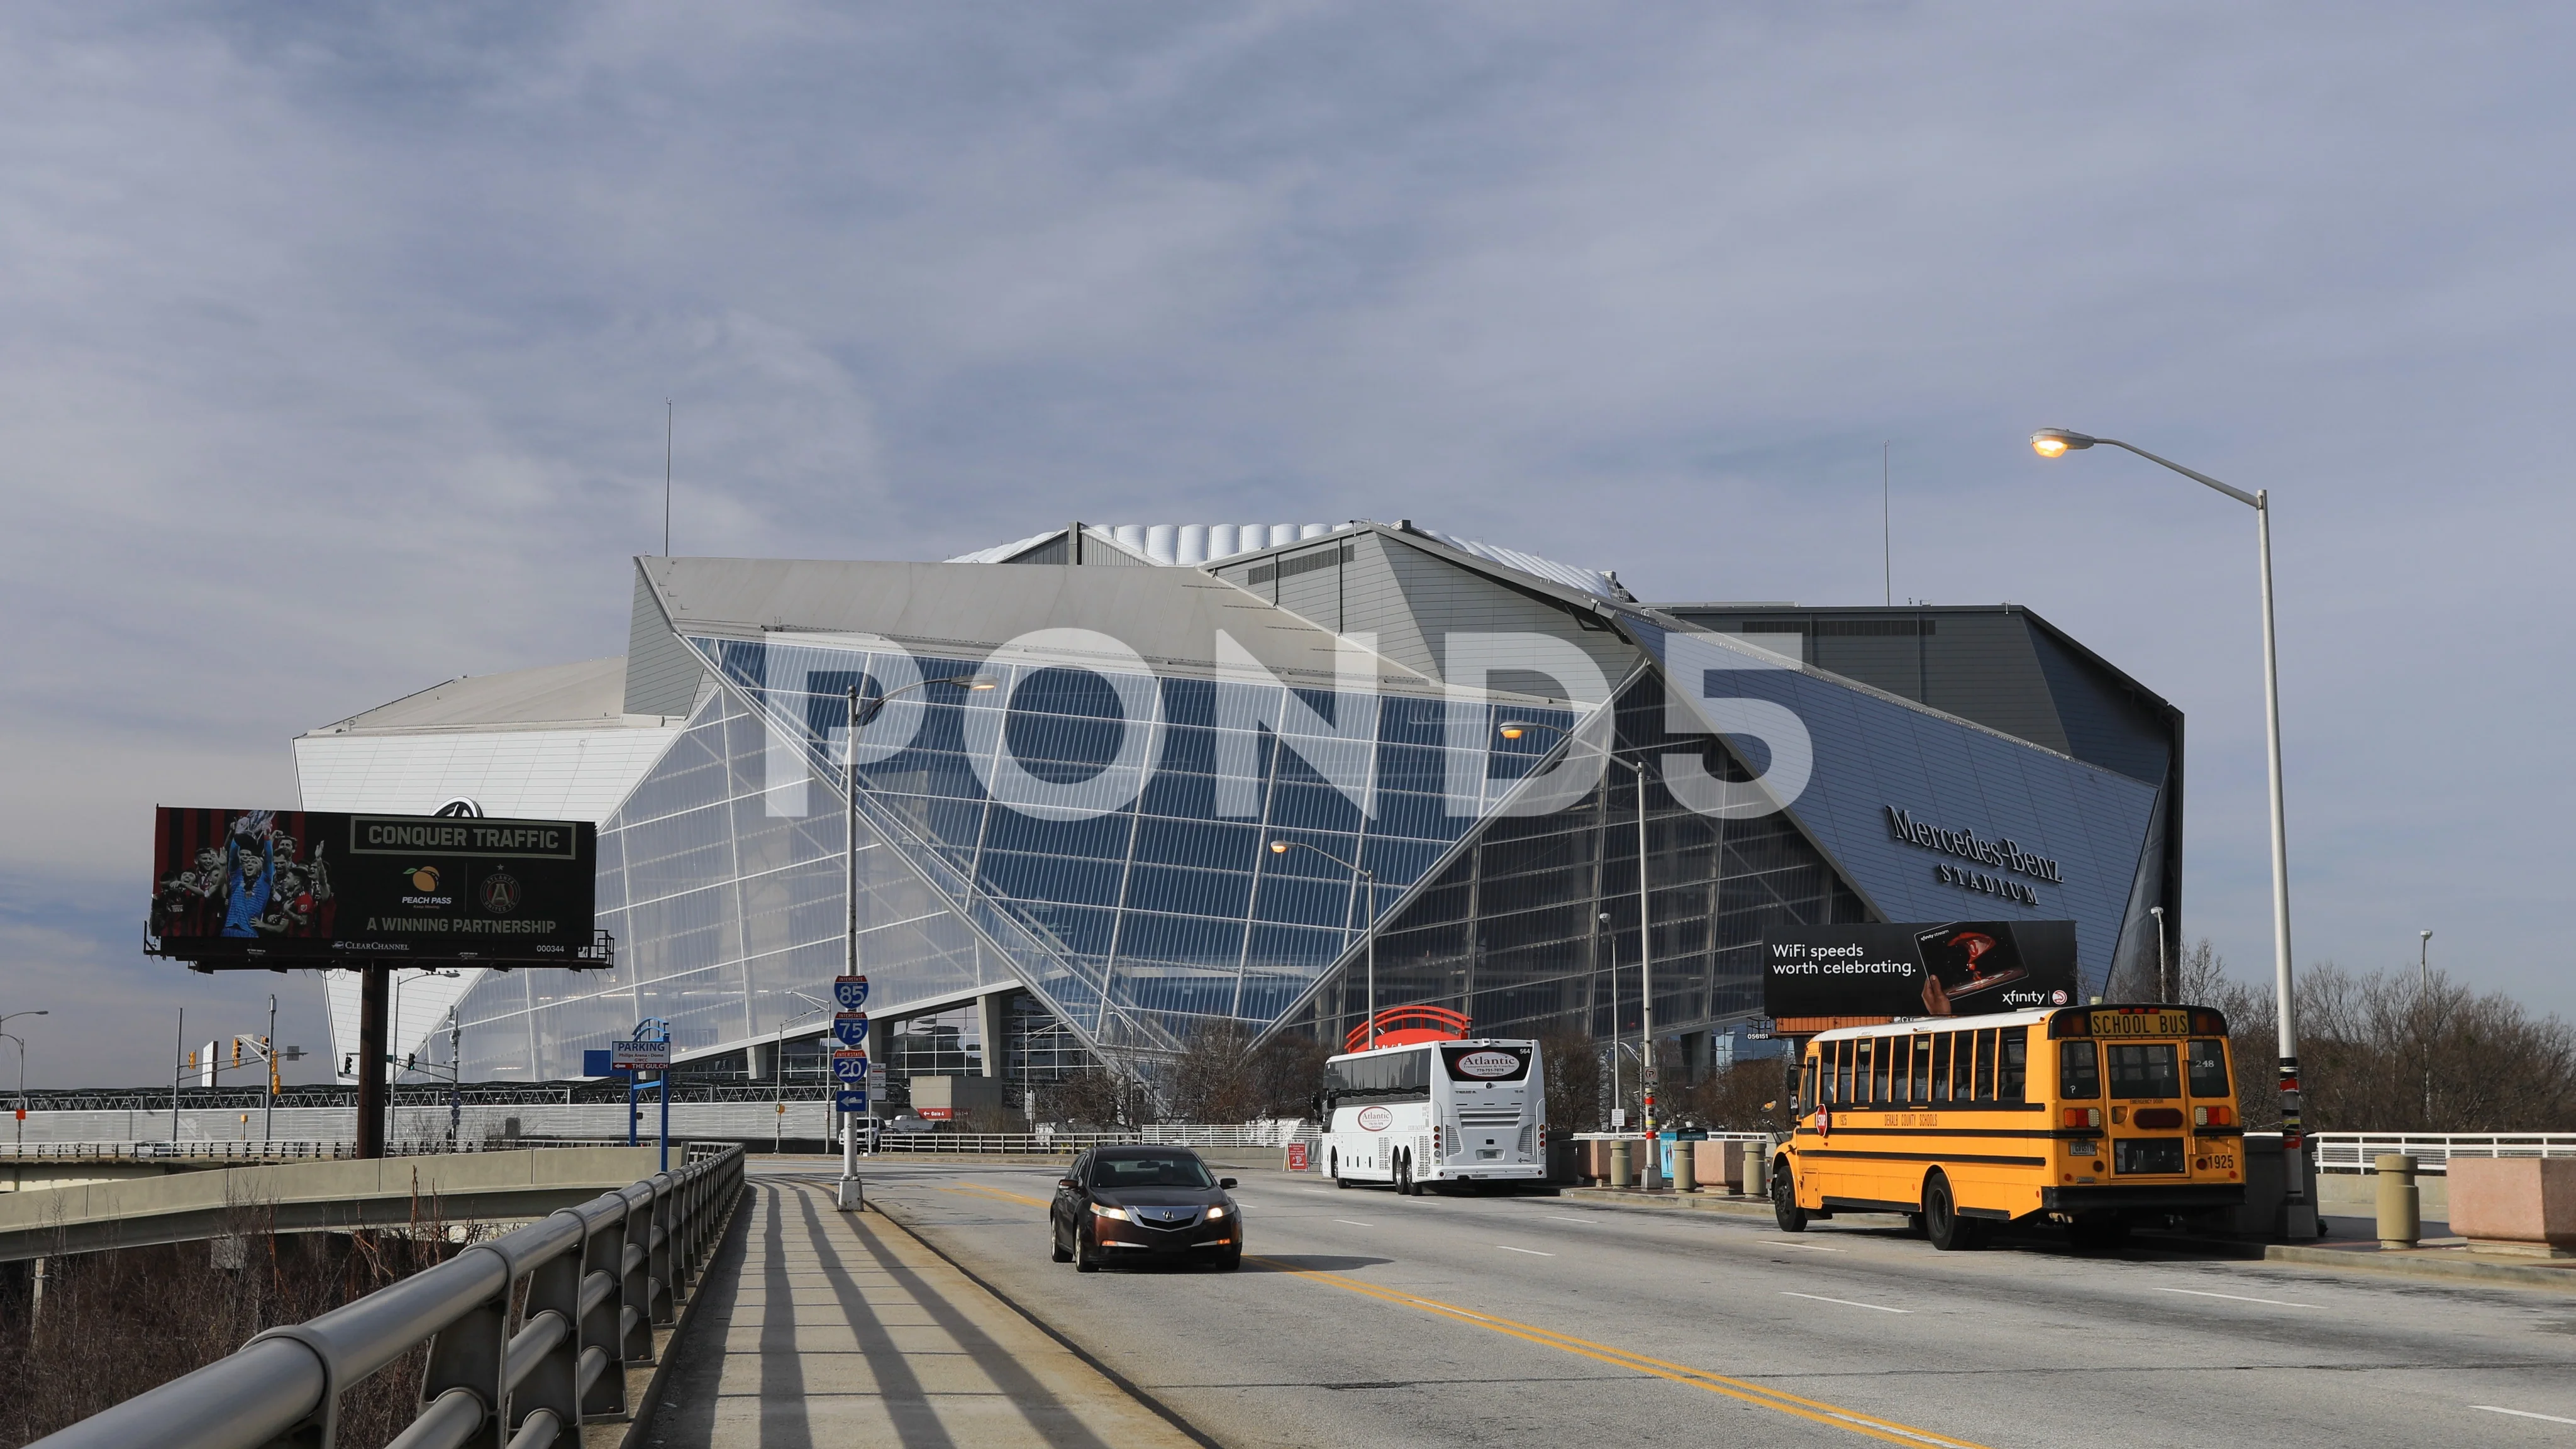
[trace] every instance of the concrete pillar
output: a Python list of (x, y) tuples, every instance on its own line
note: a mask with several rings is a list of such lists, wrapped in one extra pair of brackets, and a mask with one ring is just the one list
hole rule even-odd
[(2421, 1241), (2419, 1190), (2415, 1179), (2416, 1161), (2410, 1154), (2377, 1154), (2375, 1160), (2377, 1233), (2382, 1249), (2414, 1248)]
[(981, 1076), (1000, 1079), (1007, 1075), (1009, 1000), (1015, 988), (977, 997), (979, 1030), (981, 1038)]
[(766, 1041), (752, 1043), (747, 1050), (747, 1078), (753, 1085), (769, 1085), (776, 1080), (778, 1046), (776, 1038)]

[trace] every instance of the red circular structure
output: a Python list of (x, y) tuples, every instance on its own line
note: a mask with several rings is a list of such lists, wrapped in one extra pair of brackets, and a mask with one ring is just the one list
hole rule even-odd
[(1423, 1042), (1466, 1039), (1470, 1021), (1463, 1013), (1439, 1006), (1409, 1005), (1382, 1009), (1371, 1019), (1353, 1028), (1346, 1037), (1345, 1051), (1349, 1052), (1415, 1044)]

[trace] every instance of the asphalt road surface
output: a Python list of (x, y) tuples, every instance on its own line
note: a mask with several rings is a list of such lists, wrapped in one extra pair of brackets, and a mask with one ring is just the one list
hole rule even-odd
[(1759, 1220), (1588, 1206), (1547, 1196), (1410, 1199), (1265, 1171), (1240, 1171), (1249, 1255), (1239, 1274), (1157, 1268), (1083, 1275), (1050, 1261), (1045, 1216), (1053, 1169), (871, 1165), (868, 1187), (969, 1272), (1228, 1449), (1278, 1445), (1661, 1444), (2059, 1446), (2576, 1445), (2576, 1296), (2147, 1254), (2079, 1255), (2051, 1241), (1945, 1255), (1894, 1227), (1825, 1222), (1792, 1237)]

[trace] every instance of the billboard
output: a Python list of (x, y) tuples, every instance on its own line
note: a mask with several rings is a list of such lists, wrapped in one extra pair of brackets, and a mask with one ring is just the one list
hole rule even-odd
[(1775, 1019), (1948, 1017), (2066, 1005), (2079, 1000), (2075, 923), (2068, 921), (1955, 921), (1935, 924), (1860, 923), (1776, 930), (1765, 938), (1765, 1011)]
[(607, 966), (595, 942), (596, 831), (588, 822), (161, 807), (156, 817), (153, 890), (148, 931), (152, 952), (209, 968), (460, 962), (507, 965)]

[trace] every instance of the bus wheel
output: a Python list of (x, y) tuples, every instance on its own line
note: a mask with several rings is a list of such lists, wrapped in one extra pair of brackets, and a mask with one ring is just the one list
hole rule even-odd
[(1409, 1154), (1399, 1154), (1395, 1166), (1395, 1186), (1400, 1196), (1419, 1196), (1418, 1189), (1413, 1179)]
[(1938, 1251), (1956, 1251), (1975, 1248), (1982, 1239), (1981, 1225), (1962, 1217), (1957, 1210), (1950, 1186), (1944, 1174), (1937, 1168), (1927, 1177), (1922, 1194), (1925, 1234)]
[(1331, 1177), (1334, 1187), (1338, 1190), (1347, 1190), (1350, 1185), (1349, 1181), (1340, 1174), (1338, 1164), (1338, 1155), (1337, 1150), (1329, 1160)]
[(1809, 1216), (1797, 1203), (1794, 1181), (1789, 1164), (1784, 1160), (1774, 1165), (1771, 1183), (1771, 1195), (1775, 1212), (1775, 1222), (1781, 1231), (1791, 1233), (1805, 1231)]

